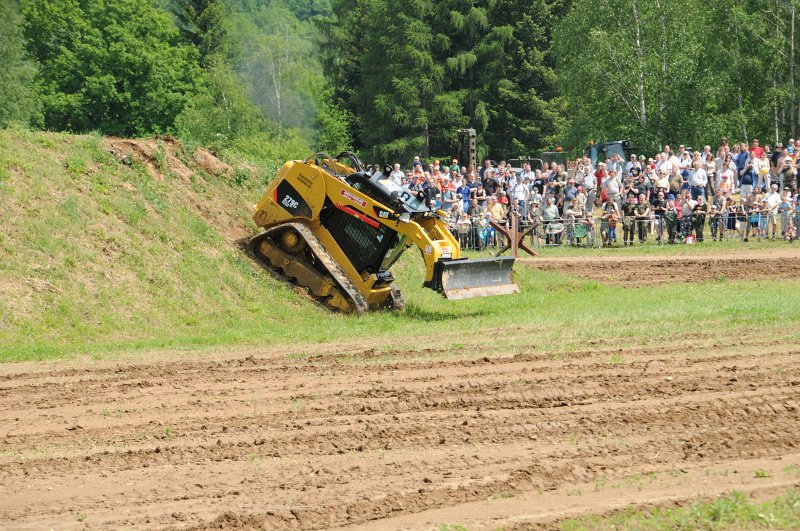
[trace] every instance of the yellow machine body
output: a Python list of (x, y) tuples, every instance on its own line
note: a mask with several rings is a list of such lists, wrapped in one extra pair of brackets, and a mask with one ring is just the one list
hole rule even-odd
[[(388, 268), (412, 244), (421, 250), (425, 263), (425, 285), (443, 293), (450, 298), (464, 298), (517, 292), (518, 288), (511, 279), (512, 258), (477, 260), (462, 260), (460, 248), (443, 218), (444, 212), (432, 212), (427, 208), (425, 198), (400, 189), (381, 173), (359, 171), (325, 154), (301, 161), (288, 161), (281, 169), (254, 208), (253, 220), (266, 231), (251, 240), (251, 251), (262, 263), (301, 286), (308, 288), (312, 296), (331, 309), (348, 313), (358, 313), (383, 308), (402, 309), (402, 298)], [(360, 161), (350, 154), (355, 166), (360, 167)]]

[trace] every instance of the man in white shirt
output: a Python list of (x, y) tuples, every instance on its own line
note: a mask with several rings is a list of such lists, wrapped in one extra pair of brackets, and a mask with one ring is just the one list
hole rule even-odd
[(395, 163), (393, 167), (393, 171), (389, 174), (389, 179), (398, 186), (402, 186), (402, 179), (405, 175), (400, 169), (400, 163)]
[(699, 161), (696, 161), (692, 169), (689, 173), (688, 181), (691, 193), (692, 200), (697, 200), (701, 195), (705, 200), (705, 191), (707, 183), (707, 172), (702, 167)]
[(622, 159), (618, 154), (614, 154), (610, 160), (607, 164), (607, 168), (609, 172), (613, 170), (618, 176), (621, 176), (623, 171), (623, 163)]
[(515, 198), (518, 201), (520, 214), (523, 218), (527, 216), (528, 199), (530, 194), (528, 187), (529, 179), (522, 177), (524, 178), (518, 178), (517, 182), (511, 190), (511, 194), (512, 202)]
[(641, 170), (641, 166), (639, 165), (635, 154), (631, 154), (630, 159), (626, 164), (625, 169), (625, 175), (635, 177), (639, 175), (633, 175), (632, 170), (638, 166)]
[[(779, 208), (781, 201), (781, 197), (778, 191), (778, 183), (772, 183), (770, 192), (766, 194), (762, 201), (767, 205), (768, 213), (768, 222), (772, 229), (772, 239), (775, 240), (778, 221)], [(764, 236), (767, 237), (766, 233)]]
[(673, 171), (673, 165), (668, 156), (661, 155), (661, 161), (660, 165), (657, 165), (657, 168), (660, 174), (662, 172), (667, 172), (667, 175), (671, 175)]
[(578, 172), (576, 172), (575, 183), (580, 186), (586, 195), (586, 209), (588, 213), (592, 213), (594, 205), (596, 194), (595, 192), (597, 180), (591, 166), (591, 164), (584, 161)]
[(618, 211), (621, 211), (622, 207), (622, 184), (621, 179), (615, 170), (610, 170), (608, 177), (603, 180), (603, 188), (605, 189), (607, 197), (607, 201), (610, 201), (616, 204)]

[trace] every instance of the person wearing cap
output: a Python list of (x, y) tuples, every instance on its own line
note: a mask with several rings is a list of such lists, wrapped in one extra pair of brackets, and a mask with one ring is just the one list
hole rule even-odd
[(564, 204), (568, 205), (577, 197), (578, 191), (575, 182), (575, 178), (569, 178), (566, 185), (564, 189)]

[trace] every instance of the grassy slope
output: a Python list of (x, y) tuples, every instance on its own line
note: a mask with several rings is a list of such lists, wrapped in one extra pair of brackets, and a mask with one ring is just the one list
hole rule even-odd
[[(685, 286), (673, 290), (645, 288), (624, 290), (554, 273), (539, 273), (517, 267), (516, 278), (524, 293), (518, 296), (451, 302), (422, 287), (422, 262), (417, 253), (407, 252), (396, 271), (407, 300), (407, 312), (374, 314), (358, 319), (326, 313), (262, 271), (237, 249), (230, 234), (252, 232), (248, 209), (261, 195), (263, 183), (254, 178), (239, 185), (227, 178), (198, 173), (187, 179), (167, 174), (163, 181), (153, 179), (141, 165), (122, 165), (104, 149), (101, 137), (0, 131), (0, 360), (30, 359), (81, 353), (97, 354), (120, 349), (201, 347), (219, 345), (256, 345), (385, 336), (387, 348), (411, 335), (454, 345), (535, 343), (570, 349), (585, 338), (604, 336), (634, 343), (678, 331), (744, 326), (796, 335), (800, 318), (799, 282), (719, 283)], [(519, 327), (512, 341), (486, 333), (486, 329)]]

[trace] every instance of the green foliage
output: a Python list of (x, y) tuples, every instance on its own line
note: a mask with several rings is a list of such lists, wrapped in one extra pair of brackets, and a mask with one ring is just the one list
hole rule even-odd
[(791, 90), (790, 66), (793, 62), (787, 13), (766, 0), (733, 1), (725, 0), (708, 4), (698, 0), (659, 0), (653, 3), (634, 0), (589, 0), (574, 3), (574, 7), (559, 24), (553, 48), (569, 119), (563, 130), (566, 145), (582, 146), (590, 139), (630, 138), (640, 147), (651, 150), (664, 143), (683, 143), (699, 147), (725, 136), (747, 140), (754, 137), (784, 139), (796, 132), (796, 91)]
[(279, 131), (295, 130), (310, 141), (315, 135), (315, 118), (320, 96), (318, 89), (324, 84), (314, 44), (311, 23), (297, 19), (287, 5), (280, 0), (252, 6), (236, 14), (232, 23), (237, 37), (235, 62), (247, 94), (268, 120), (276, 125)]
[(196, 143), (218, 149), (229, 145), (239, 137), (266, 133), (267, 125), (263, 116), (245, 94), (235, 73), (223, 61), (214, 61), (205, 72), (204, 80), (197, 95), (191, 99), (176, 120), (175, 129), (181, 137)]
[(51, 129), (81, 131), (95, 130), (112, 135), (146, 134), (171, 130), (175, 119), (194, 90), (199, 73), (196, 49), (182, 42), (174, 23), (166, 13), (155, 8), (149, 0), (119, 0), (112, 2), (98, 2), (87, 0), (33, 0), (25, 5), (24, 33), (30, 54), (41, 64), (36, 80), (42, 100), (45, 126)]
[(0, 26), (0, 89), (0, 127), (7, 127), (10, 123), (15, 122), (27, 125), (33, 121), (37, 121), (38, 113), (38, 101), (35, 97), (32, 84), (36, 69), (34, 64), (25, 56), (25, 45), (22, 32), (22, 20), (15, 0), (0, 0), (0, 18), (3, 22)]
[(321, 97), (320, 106), (317, 116), (320, 131), (317, 140), (318, 149), (330, 153), (335, 154), (344, 150), (351, 150), (353, 143), (348, 124), (349, 122), (347, 113), (336, 104), (333, 99), (333, 91), (329, 86), (321, 91)]

